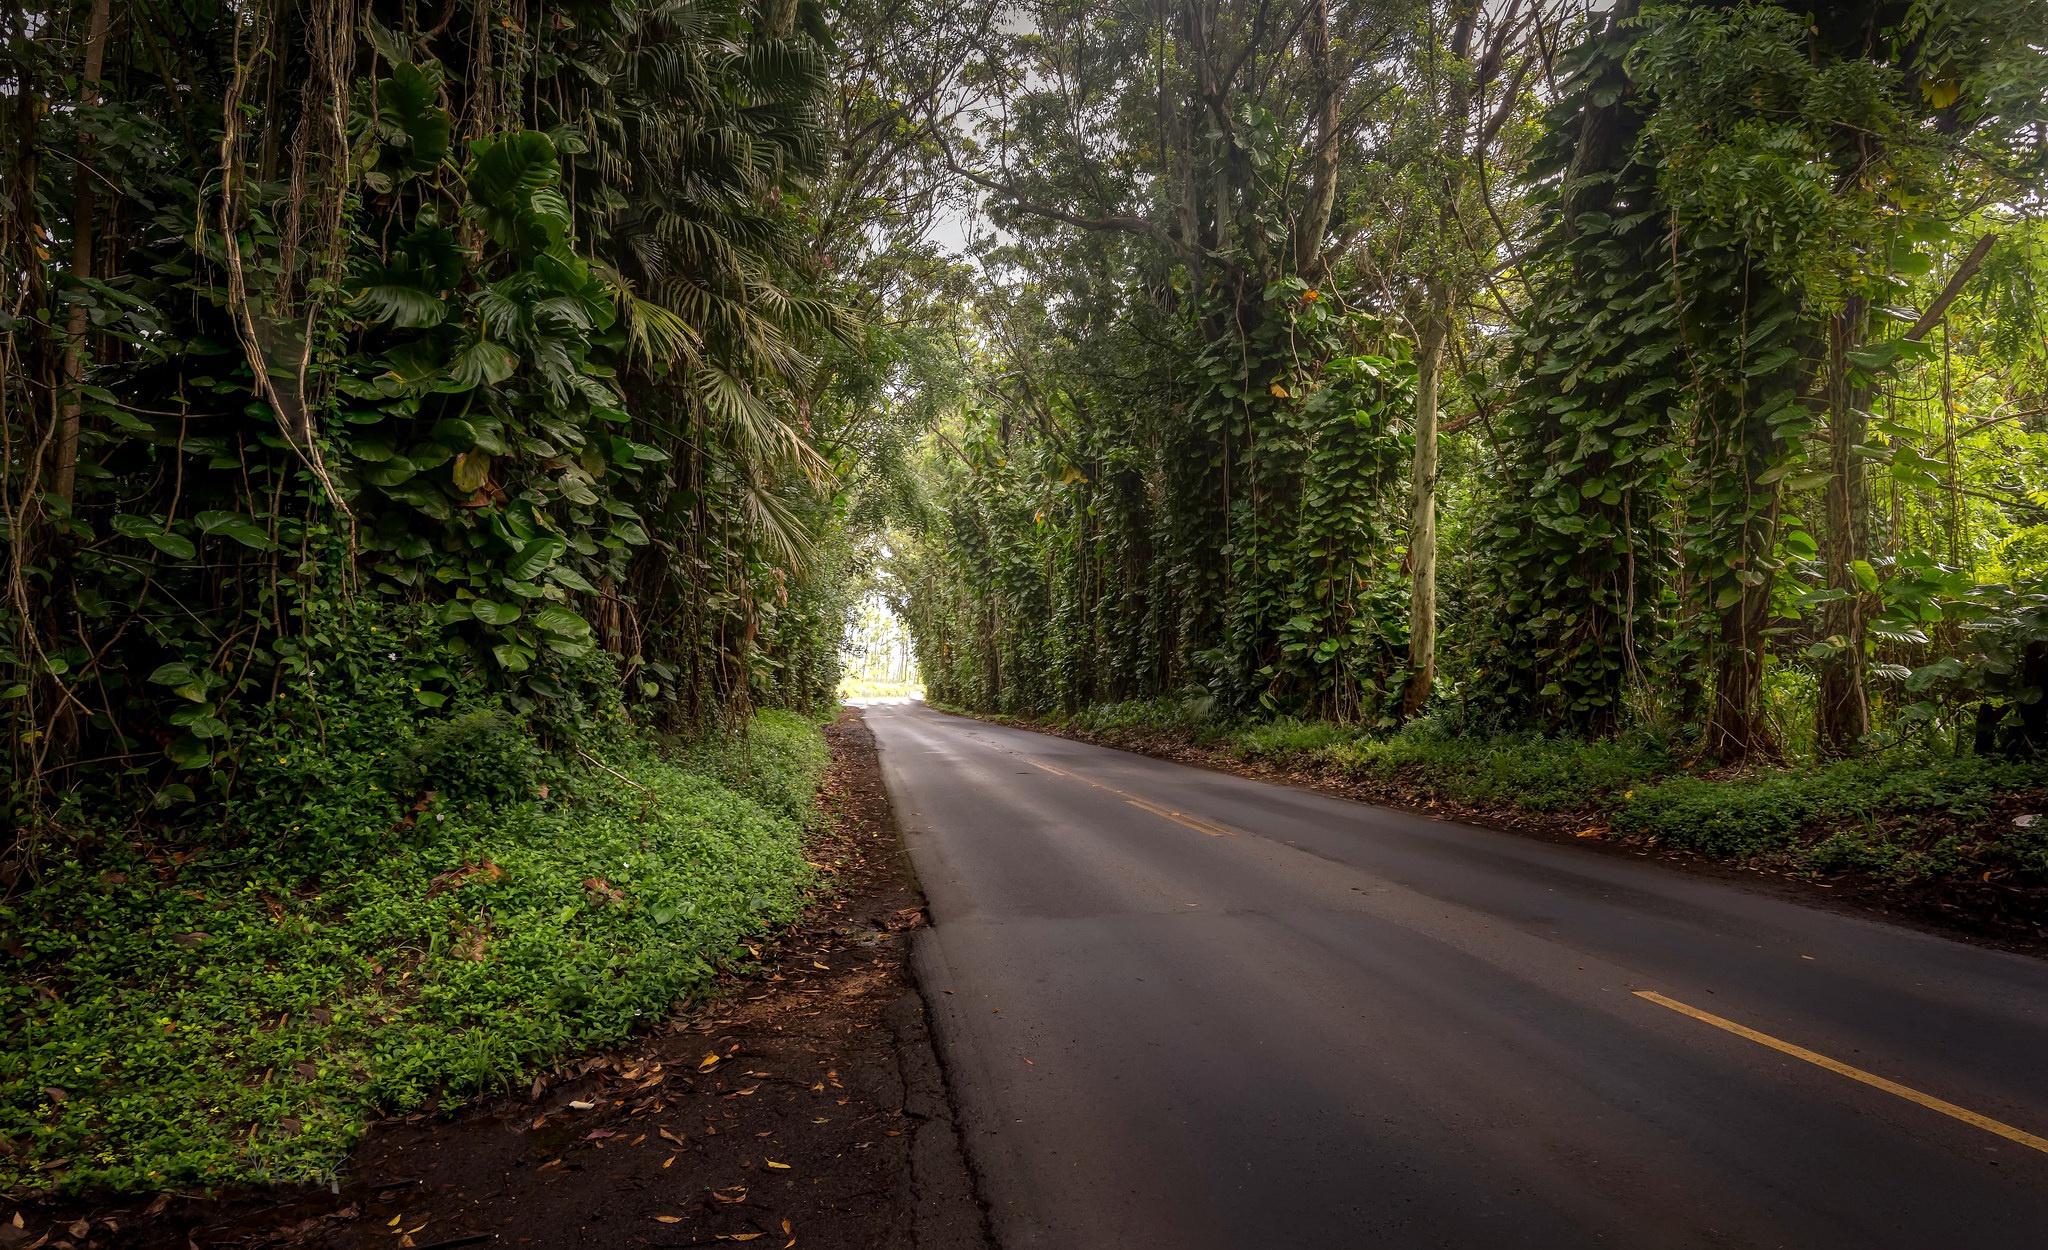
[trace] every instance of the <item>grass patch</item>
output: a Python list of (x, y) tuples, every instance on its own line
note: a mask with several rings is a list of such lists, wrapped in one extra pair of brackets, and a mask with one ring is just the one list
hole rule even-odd
[(373, 1113), (426, 1107), (525, 1080), (564, 1052), (608, 1044), (710, 985), (718, 965), (744, 956), (743, 940), (796, 918), (812, 875), (801, 847), (828, 752), (818, 726), (792, 714), (768, 713), (722, 747), (664, 751), (611, 710), (592, 709), (570, 750), (542, 751), (543, 735), (563, 732), (483, 704), (423, 721), (406, 688), (367, 672), (347, 696), (281, 704), (268, 744), (250, 748), (240, 794), (195, 829), (69, 813), (64, 846), (45, 849), (39, 874), (0, 901), (0, 1190), (161, 1189), (192, 1185), (327, 1179)]

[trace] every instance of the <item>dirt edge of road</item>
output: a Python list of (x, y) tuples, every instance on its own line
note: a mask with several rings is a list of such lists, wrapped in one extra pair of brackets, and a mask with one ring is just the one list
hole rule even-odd
[(2025, 899), (2015, 906), (2006, 888), (1998, 894), (1962, 888), (1970, 883), (1943, 883), (1938, 887), (1899, 887), (1849, 874), (1822, 881), (1764, 865), (1712, 859), (1698, 853), (1643, 844), (1629, 838), (1584, 836), (1590, 819), (1586, 813), (1535, 813), (1512, 807), (1484, 808), (1442, 799), (1416, 805), (1387, 790), (1322, 773), (1290, 770), (1168, 737), (1134, 733), (1101, 734), (1015, 718), (993, 718), (945, 706), (934, 711), (1280, 785), (1284, 785), (1436, 820), (1452, 821), (1565, 845), (1595, 854), (1654, 861), (1816, 907), (1876, 919), (1952, 939), (2036, 957), (2048, 957), (2048, 928), (2039, 917), (2039, 900)]
[(523, 1090), (372, 1124), (332, 1187), (134, 1197), (0, 1198), (0, 1250), (279, 1248), (441, 1250), (482, 1245), (569, 1250), (595, 1244), (680, 1250), (743, 1244), (823, 1250), (982, 1250), (992, 1244), (909, 950), (927, 915), (882, 776), (874, 737), (855, 709), (843, 709), (827, 731), (834, 759), (819, 798), (825, 817), (805, 851), (828, 881), (800, 922), (760, 944), (758, 962), (723, 976), (717, 993), (604, 1052), (573, 1057)]

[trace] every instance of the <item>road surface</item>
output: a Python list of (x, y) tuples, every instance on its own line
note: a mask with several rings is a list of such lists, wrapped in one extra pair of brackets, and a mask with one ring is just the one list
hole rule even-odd
[(1661, 866), (1415, 816), (898, 704), (868, 709), (888, 784), (934, 918), (914, 956), (997, 1240), (1008, 1248), (1521, 1246), (2048, 1247), (2048, 963), (1822, 910)]

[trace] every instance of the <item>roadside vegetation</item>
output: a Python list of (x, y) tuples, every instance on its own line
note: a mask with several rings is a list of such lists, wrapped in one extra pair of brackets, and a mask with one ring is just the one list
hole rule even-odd
[(1627, 837), (1914, 880), (2042, 871), (2025, 813), (2048, 736), (2047, 0), (1899, 0), (1810, 11), (1787, 3), (1344, 0), (1101, 6), (1018, 0), (573, 0), (541, 10), (513, 0), (32, 0), (0, 9), (0, 822), (0, 1188), (117, 1187), (319, 1177), (372, 1112), (443, 1104), (630, 1029), (792, 915), (810, 878), (799, 847), (820, 762), (812, 716), (835, 696), (913, 693), (983, 712), (1181, 733), (1238, 752), (1472, 804), (1587, 813)]
[[(510, 713), (478, 687), (458, 693), (450, 716), (422, 723), (404, 673), (366, 662), (356, 679), (281, 702), (250, 729), (240, 787), (212, 825), (177, 836), (101, 820), (70, 829), (71, 848), (0, 902), (0, 927), (13, 970), (0, 999), (0, 1187), (156, 1189), (250, 1181), (309, 1182), (329, 1178), (370, 1115), (449, 1105), (472, 1093), (523, 1084), (561, 1055), (611, 1043), (706, 987), (719, 967), (748, 961), (746, 942), (796, 917), (811, 879), (802, 848), (826, 760), (818, 725), (793, 713), (767, 711), (718, 744), (677, 749), (630, 725), (616, 702), (586, 706), (573, 726)], [(417, 633), (375, 618), (351, 638), (359, 658), (418, 643)]]
[(1113, 703), (1021, 722), (1135, 750), (1204, 753), (1220, 762), (1266, 767), (1388, 803), (1494, 820), (1524, 816), (1563, 818), (1579, 835), (1689, 852), (1813, 878), (1855, 876), (1889, 888), (1962, 882), (2040, 893), (2048, 882), (2048, 762), (1901, 744), (1840, 760), (1732, 769), (1705, 766), (1678, 745), (1641, 731), (1600, 738), (1475, 730), (1459, 722), (1454, 708), (1417, 718), (1395, 731), (1295, 718), (1232, 720), (1217, 719), (1212, 702), (1199, 699)]
[(798, 913), (814, 876), (802, 852), (825, 756), (816, 717), (838, 685), (840, 644), (884, 520), (908, 488), (902, 449), (929, 414), (892, 398), (903, 375), (936, 372), (923, 304), (946, 308), (946, 271), (915, 245), (932, 211), (929, 176), (873, 131), (898, 100), (892, 79), (841, 98), (908, 36), (869, 7), (747, 0), (603, 0), (535, 13), (505, 0), (282, 2), (41, 0), (0, 10), (0, 726), (9, 754), (0, 808), (0, 1191), (150, 1190), (328, 1177), (370, 1116), (436, 1106), (515, 1082), (666, 1013)]
[(1453, 4), (1376, 0), (1290, 6), (1283, 19), (1204, 22), (1173, 6), (1076, 19), (1051, 4), (979, 53), (993, 102), (961, 120), (955, 156), (1002, 230), (982, 239), (984, 354), (978, 395), (925, 444), (941, 518), (893, 537), (888, 587), (935, 702), (1105, 732), (1162, 732), (1418, 797), (1561, 813), (1668, 846), (1888, 877), (2043, 881), (2037, 836), (2009, 819), (2032, 810), (2048, 742), (2048, 233), (2039, 212), (2048, 177), (2048, 8), (2035, 0), (1803, 7), (1787, 3)]

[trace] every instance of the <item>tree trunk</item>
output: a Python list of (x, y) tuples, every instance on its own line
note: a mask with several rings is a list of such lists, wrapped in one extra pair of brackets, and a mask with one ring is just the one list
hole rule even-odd
[(1295, 223), (1293, 261), (1296, 274), (1307, 281), (1314, 281), (1322, 259), (1323, 237), (1328, 228), (1336, 197), (1341, 135), (1339, 87), (1333, 70), (1328, 25), (1328, 1), (1319, 0), (1309, 32), (1309, 53), (1317, 74), (1317, 131), (1308, 199)]
[(1867, 390), (1849, 384), (1847, 355), (1863, 337), (1867, 313), (1862, 298), (1852, 297), (1844, 311), (1833, 319), (1830, 335), (1830, 477), (1825, 492), (1827, 586), (1846, 596), (1824, 605), (1822, 619), (1825, 636), (1843, 645), (1820, 664), (1816, 728), (1820, 752), (1838, 757), (1853, 753), (1870, 730), (1867, 688), (1865, 592), (1856, 575), (1855, 562), (1868, 560), (1868, 480), (1857, 448), (1867, 440)]
[(1735, 764), (1753, 755), (1771, 756), (1777, 753), (1761, 711), (1761, 679), (1763, 671), (1764, 637), (1771, 595), (1771, 583), (1767, 578), (1761, 585), (1743, 586), (1741, 597), (1722, 612), (1713, 715), (1702, 740), (1702, 754), (1725, 764)]
[[(67, 316), (62, 385), (59, 396), (52, 491), (69, 506), (75, 494), (87, 326), (86, 306), (82, 292), (79, 302), (75, 303)], [(81, 135), (76, 178), (71, 275), (79, 283), (93, 276), (94, 186), (91, 139)], [(83, 105), (97, 104), (111, 12), (111, 0), (96, 0), (91, 12), (80, 96)]]
[(1427, 701), (1433, 684), (1436, 634), (1436, 504), (1439, 397), (1448, 319), (1448, 290), (1442, 283), (1433, 280), (1428, 286), (1425, 318), (1419, 334), (1418, 374), (1408, 553), (1412, 584), (1408, 679), (1400, 707), (1403, 718), (1414, 716)]

